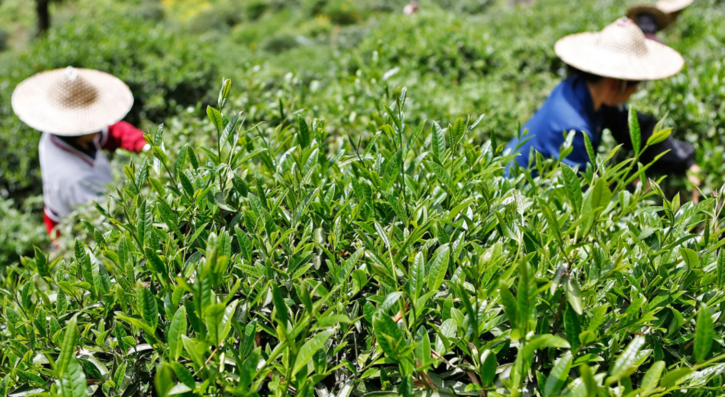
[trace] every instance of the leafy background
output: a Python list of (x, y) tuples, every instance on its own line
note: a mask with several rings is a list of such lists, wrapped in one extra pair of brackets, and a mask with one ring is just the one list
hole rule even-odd
[[(659, 117), (669, 114), (664, 126), (696, 146), (704, 172), (706, 199), (696, 206), (686, 202), (682, 181), (672, 177), (628, 193), (624, 188), (631, 160), (616, 168), (608, 159), (612, 143), (602, 146), (599, 160), (580, 178), (554, 162), (540, 163), (540, 180), (523, 173), (513, 180), (501, 178), (501, 148), (565, 73), (551, 46), (565, 33), (598, 29), (623, 14), (627, 1), (539, 2), (532, 8), (511, 8), (493, 1), (424, 2), (417, 17), (399, 15), (403, 2), (361, 1), (103, 1), (104, 8), (78, 0), (54, 6), (55, 25), (43, 40), (29, 39), (27, 9), (22, 2), (2, 1), (11, 50), (1, 53), (0, 121), (3, 197), (3, 320), (0, 394), (127, 395), (397, 395), (721, 395), (723, 381), (722, 298), (725, 263), (719, 250), (721, 200), (721, 144), (723, 3), (703, 0), (688, 10), (662, 38), (685, 55), (688, 68), (676, 78), (649, 84), (632, 102)], [(149, 130), (156, 149), (145, 156), (117, 155), (114, 162), (122, 188), (97, 208), (84, 208), (62, 224), (56, 251), (43, 253), (35, 134), (13, 117), (7, 100), (16, 83), (38, 70), (71, 64), (111, 71), (132, 85), (138, 102), (129, 119)], [(217, 91), (224, 76), (235, 81), (230, 90)]]

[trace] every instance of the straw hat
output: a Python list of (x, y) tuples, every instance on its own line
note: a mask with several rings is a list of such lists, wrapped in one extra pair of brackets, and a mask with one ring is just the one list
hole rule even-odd
[(693, 0), (661, 0), (656, 3), (656, 6), (664, 12), (669, 14), (674, 13), (680, 11), (689, 6), (695, 1)]
[(64, 136), (72, 136), (92, 134), (118, 122), (129, 112), (133, 104), (133, 97), (129, 88), (119, 79), (109, 74), (97, 70), (68, 68), (39, 73), (25, 80), (18, 85), (12, 95), (12, 106), (16, 115), (29, 126), (37, 130)]
[(663, 79), (677, 74), (684, 67), (684, 60), (678, 52), (663, 44), (645, 38), (644, 34), (634, 22), (627, 18), (621, 18), (598, 32), (589, 32), (570, 35), (558, 40), (555, 46), (555, 52), (565, 63), (580, 70), (600, 76), (626, 80), (639, 81)]
[(643, 14), (652, 16), (657, 20), (658, 30), (663, 30), (672, 23), (672, 19), (670, 18), (669, 13), (664, 12), (654, 4), (641, 4), (630, 7), (627, 14), (627, 17), (635, 21), (636, 21), (638, 16)]

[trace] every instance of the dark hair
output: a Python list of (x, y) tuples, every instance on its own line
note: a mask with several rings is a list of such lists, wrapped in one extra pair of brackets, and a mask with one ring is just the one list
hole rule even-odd
[[(567, 76), (578, 76), (588, 83), (597, 83), (604, 79), (604, 77), (580, 70), (567, 64)], [(628, 80), (616, 79), (622, 82), (627, 88), (638, 85), (642, 82), (633, 80)]]
[(567, 76), (572, 76), (576, 75), (580, 77), (587, 82), (592, 83), (597, 83), (603, 79), (604, 77), (587, 72), (578, 69), (567, 64)]
[(634, 19), (635, 22), (645, 34), (653, 34), (657, 33), (661, 29), (657, 20), (656, 16), (648, 13), (643, 12), (635, 16)]

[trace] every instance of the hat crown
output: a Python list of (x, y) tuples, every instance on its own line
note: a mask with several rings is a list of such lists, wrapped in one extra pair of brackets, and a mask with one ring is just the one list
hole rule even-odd
[(695, 0), (661, 0), (656, 3), (656, 6), (666, 13), (672, 13), (681, 11), (685, 8), (691, 5)]
[(628, 18), (621, 18), (604, 28), (598, 35), (597, 45), (602, 49), (608, 51), (632, 56), (643, 57), (647, 55), (648, 49), (646, 41), (647, 39), (642, 31), (633, 21)]
[(91, 84), (74, 68), (70, 66), (64, 70), (62, 75), (49, 88), (48, 95), (52, 102), (62, 108), (68, 109), (88, 107), (95, 102), (99, 95), (97, 89)]

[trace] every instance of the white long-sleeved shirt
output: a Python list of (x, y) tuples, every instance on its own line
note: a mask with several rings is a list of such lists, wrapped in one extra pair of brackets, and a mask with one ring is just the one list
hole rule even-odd
[(46, 216), (56, 223), (63, 217), (67, 216), (77, 206), (96, 200), (104, 195), (106, 186), (113, 182), (111, 169), (107, 158), (101, 149), (102, 142), (107, 136), (106, 130), (93, 142), (98, 149), (94, 158), (80, 151), (52, 134), (43, 133), (39, 146), (39, 154), (43, 186), (43, 191)]
[(139, 153), (149, 147), (141, 131), (127, 122), (121, 121), (102, 131), (93, 143), (96, 147), (95, 158), (75, 148), (56, 136), (46, 133), (42, 135), (39, 146), (39, 153), (43, 185), (45, 207), (44, 214), (44, 221), (49, 235), (61, 218), (72, 212), (75, 207), (100, 198), (104, 195), (106, 186), (113, 182), (111, 171), (107, 158), (102, 150), (114, 151), (119, 148)]

